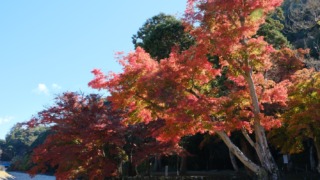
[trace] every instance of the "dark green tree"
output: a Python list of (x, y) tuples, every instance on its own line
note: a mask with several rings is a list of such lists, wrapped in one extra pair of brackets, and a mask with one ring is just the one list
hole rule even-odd
[(179, 47), (181, 51), (188, 49), (194, 42), (190, 35), (186, 33), (182, 21), (178, 20), (173, 16), (161, 13), (147, 20), (142, 27), (138, 30), (137, 34), (133, 35), (132, 39), (133, 45), (134, 43), (135, 48), (139, 46), (143, 48), (147, 52), (154, 58), (158, 60), (168, 57), (171, 51), (172, 47), (177, 46)]
[(291, 47), (291, 46), (289, 42), (286, 37), (285, 37), (281, 31), (284, 29), (284, 25), (282, 24), (282, 20), (283, 22), (285, 18), (283, 12), (284, 11), (280, 8), (277, 8), (275, 11), (268, 15), (267, 19), (266, 17), (266, 22), (261, 26), (257, 33), (257, 35), (262, 36), (264, 36), (266, 41), (271, 44), (272, 44), (274, 48), (279, 49), (286, 47)]
[(47, 130), (47, 128), (42, 126), (37, 127), (33, 128), (28, 128), (19, 123), (14, 126), (6, 137), (6, 142), (7, 146), (12, 146), (14, 154), (15, 155), (23, 155), (28, 152), (28, 151), (32, 144), (38, 137), (41, 133)]
[(32, 164), (30, 160), (30, 156), (36, 144), (40, 145), (39, 144), (41, 140), (38, 140), (38, 137), (42, 137), (48, 130), (48, 128), (43, 126), (33, 127), (35, 128), (30, 128), (22, 124), (19, 123), (13, 126), (11, 130), (6, 136), (6, 141), (5, 148), (4, 152), (6, 153), (7, 159), (12, 161), (11, 169), (13, 170), (26, 171), (31, 168)]
[(0, 139), (0, 162), (2, 160), (2, 156), (4, 152), (5, 144), (6, 144), (4, 140)]

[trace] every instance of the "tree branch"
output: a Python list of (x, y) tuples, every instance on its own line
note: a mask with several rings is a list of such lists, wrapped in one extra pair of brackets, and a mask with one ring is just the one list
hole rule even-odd
[(253, 148), (255, 148), (255, 144), (244, 127), (243, 129), (242, 127), (241, 131), (245, 138)]
[(228, 136), (224, 131), (216, 131), (217, 135), (222, 139), (232, 153), (247, 167), (252, 171), (256, 173), (257, 173), (258, 177), (266, 177), (267, 173), (264, 169), (259, 166), (246, 157), (242, 151), (235, 145), (234, 144)]
[(200, 98), (200, 96), (192, 89), (187, 89), (186, 91), (197, 97), (199, 100)]

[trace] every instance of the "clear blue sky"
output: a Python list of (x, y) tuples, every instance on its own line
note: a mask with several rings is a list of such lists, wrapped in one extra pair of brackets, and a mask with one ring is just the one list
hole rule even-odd
[(38, 0), (1, 0), (0, 5), (0, 129), (0, 139), (4, 139), (6, 135), (15, 123), (29, 120), (35, 114), (51, 104), (56, 95), (65, 91), (81, 91), (86, 93), (95, 92), (86, 85), (94, 76), (89, 72), (94, 68), (100, 68), (105, 72), (112, 71), (118, 72), (122, 71), (114, 58), (115, 52), (120, 51), (128, 52), (133, 49), (131, 38), (147, 19), (161, 12), (174, 15), (181, 16), (185, 8), (186, 0), (96, 0), (92, 1), (86, 0), (54, 0), (50, 1)]

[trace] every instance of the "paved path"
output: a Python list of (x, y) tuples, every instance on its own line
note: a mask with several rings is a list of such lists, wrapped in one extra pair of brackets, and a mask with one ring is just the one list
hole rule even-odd
[(15, 177), (15, 179), (13, 180), (55, 180), (57, 179), (53, 176), (41, 175), (36, 175), (35, 177), (31, 178), (28, 174), (19, 172), (7, 172), (11, 175)]

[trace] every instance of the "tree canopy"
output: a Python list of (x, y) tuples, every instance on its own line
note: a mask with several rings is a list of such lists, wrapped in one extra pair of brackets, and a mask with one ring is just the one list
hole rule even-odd
[(32, 174), (39, 172), (45, 172), (49, 167), (56, 168), (56, 177), (60, 179), (86, 177), (102, 179), (101, 178), (119, 175), (119, 168), (123, 162), (128, 162), (133, 165), (138, 165), (153, 155), (169, 154), (183, 152), (178, 146), (170, 141), (166, 142), (162, 142), (156, 141), (153, 137), (157, 130), (163, 126), (163, 122), (160, 121), (147, 124), (139, 124), (128, 126), (124, 126), (121, 119), (123, 114), (121, 110), (114, 110), (111, 104), (106, 102), (100, 95), (92, 94), (86, 96), (78, 93), (68, 92), (56, 98), (56, 104), (40, 112), (31, 120), (27, 123), (31, 127), (41, 125), (50, 125), (50, 133), (45, 140), (45, 142), (36, 148), (32, 156), (33, 163), (36, 164), (30, 172)]
[(319, 110), (320, 104), (320, 73), (316, 72), (312, 69), (303, 69), (294, 73), (291, 77), (292, 83), (289, 88), (289, 95), (288, 106), (283, 114), (282, 127), (273, 131), (269, 135), (269, 139), (270, 137), (272, 143), (276, 145), (283, 153), (288, 153), (290, 154), (303, 152), (304, 148), (304, 142), (310, 139), (312, 140), (316, 150), (317, 154), (318, 161), (318, 165), (317, 169), (320, 173), (320, 165), (319, 161), (320, 157), (320, 133), (319, 129), (320, 121), (320, 114)]
[(181, 51), (188, 49), (194, 42), (190, 35), (186, 32), (182, 22), (173, 16), (161, 13), (155, 16), (154, 16), (146, 21), (136, 34), (132, 36), (132, 41), (136, 48), (141, 47), (147, 52), (154, 58), (158, 60), (168, 57), (173, 47), (179, 47)]
[[(287, 81), (275, 82), (265, 76), (265, 72), (273, 66), (269, 55), (277, 51), (260, 37), (255, 36), (261, 24), (265, 22), (265, 16), (282, 3), (278, 0), (240, 1), (222, 1), (218, 0), (210, 1), (195, 1), (189, 0), (186, 12), (186, 19), (189, 24), (187, 28), (196, 41), (195, 45), (181, 53), (177, 51), (172, 52), (168, 58), (163, 59), (158, 63), (144, 50), (139, 47), (132, 53), (120, 60), (123, 67), (124, 72), (107, 76), (98, 70), (94, 70), (95, 79), (88, 84), (92, 87), (99, 89), (107, 89), (112, 95), (107, 99), (114, 103), (114, 108), (126, 110), (127, 116), (122, 118), (129, 123), (142, 122), (148, 123), (153, 120), (162, 119), (166, 120), (166, 125), (158, 139), (163, 141), (171, 139), (179, 140), (182, 136), (199, 132), (217, 133), (233, 153), (249, 168), (261, 177), (266, 176), (266, 172), (274, 179), (279, 178), (278, 169), (269, 151), (264, 130), (280, 126), (280, 120), (276, 114), (265, 114), (264, 109), (266, 104), (277, 104), (281, 106), (286, 106), (287, 94)], [(228, 134), (232, 131), (241, 129), (250, 132), (255, 132), (255, 141), (248, 139), (255, 149), (259, 158), (261, 166), (250, 161), (230, 140)], [(227, 95), (216, 98), (219, 88), (207, 86), (210, 82), (220, 76), (224, 67), (228, 69), (226, 77), (234, 83), (228, 86), (231, 92)], [(220, 68), (213, 68), (208, 59), (208, 55), (217, 56), (219, 60)]]

